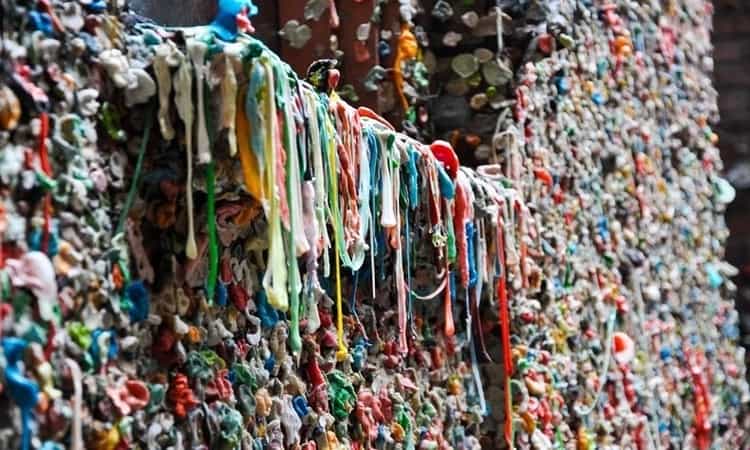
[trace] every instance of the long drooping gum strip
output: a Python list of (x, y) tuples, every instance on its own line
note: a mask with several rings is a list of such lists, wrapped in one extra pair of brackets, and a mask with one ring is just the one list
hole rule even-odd
[[(238, 150), (245, 186), (249, 194), (260, 202), (264, 201), (264, 195), (261, 182), (259, 162), (250, 146), (252, 132), (248, 118), (245, 112), (245, 101), (247, 92), (240, 92), (237, 97), (236, 108), (235, 140)], [(259, 130), (254, 130), (254, 132), (259, 132)]]
[(307, 273), (306, 278), (305, 299), (307, 303), (307, 333), (314, 333), (320, 328), (320, 319), (319, 314), (315, 300), (319, 288), (318, 273), (318, 267), (319, 249), (316, 242), (319, 238), (320, 234), (317, 219), (315, 216), (315, 189), (313, 181), (307, 179), (303, 185), (302, 191), (304, 212), (306, 225), (305, 231), (309, 243), (310, 249), (306, 257)]
[(396, 218), (395, 214), (392, 194), (393, 190), (392, 174), (390, 164), (390, 149), (386, 149), (385, 153), (381, 159), (382, 182), (381, 209), (381, 226), (385, 228), (392, 228), (396, 226)]
[(72, 410), (71, 443), (70, 450), (84, 450), (82, 430), (82, 375), (80, 367), (76, 361), (70, 358), (66, 358), (65, 361), (71, 373), (74, 391), (72, 401)]
[[(407, 329), (407, 288), (404, 275), (403, 256), (403, 246), (400, 242), (400, 236), (401, 224), (399, 211), (396, 216), (396, 223), (394, 237), (399, 242), (391, 242), (391, 246), (395, 249), (394, 267), (398, 306), (399, 340), (400, 351), (404, 354), (408, 352)], [(397, 205), (400, 197), (400, 170), (395, 170), (393, 174), (393, 195), (395, 201)]]
[(315, 213), (320, 233), (318, 239), (318, 254), (323, 253), (323, 277), (330, 277), (330, 264), (328, 254), (325, 250), (330, 247), (330, 241), (327, 233), (326, 218), (327, 192), (325, 188), (326, 182), (325, 172), (323, 166), (321, 132), (323, 126), (319, 121), (319, 110), (320, 106), (315, 93), (309, 91), (305, 91), (309, 107), (310, 117), (311, 148), (315, 194)]
[[(450, 267), (450, 256), (447, 248), (445, 252), (445, 274), (447, 281), (444, 293), (443, 313), (445, 317), (444, 332), (447, 337), (455, 336), (455, 326), (453, 318), (452, 303), (452, 295), (450, 283), (451, 278)], [(453, 200), (443, 198), (443, 203), (445, 210), (443, 215), (444, 219), (444, 223), (448, 224), (452, 223), (452, 214)]]
[(269, 226), (268, 235), (269, 241), (268, 260), (263, 282), (270, 305), (276, 309), (284, 312), (288, 311), (287, 275), (286, 259), (279, 206), (279, 194), (276, 188), (277, 165), (276, 156), (278, 133), (278, 118), (275, 104), (274, 87), (274, 76), (271, 64), (268, 60), (261, 57), (260, 62), (266, 72), (266, 91), (263, 96), (264, 117), (268, 119), (265, 123), (267, 129), (264, 135), (265, 141), (264, 149), (266, 153), (264, 158), (266, 166), (264, 173), (265, 177), (265, 189), (270, 197)]
[(238, 86), (235, 71), (235, 63), (237, 60), (237, 56), (230, 53), (225, 53), (225, 72), (221, 83), (222, 103), (222, 128), (227, 129), (228, 143), (230, 156), (235, 156), (237, 152), (237, 134), (235, 129), (237, 106), (237, 94)]
[(194, 67), (195, 73), (195, 80), (197, 87), (197, 155), (199, 164), (206, 164), (211, 161), (211, 154), (205, 114), (204, 83), (206, 68), (205, 58), (208, 48), (207, 44), (196, 39), (192, 39), (187, 42), (187, 50)]
[[(452, 337), (455, 333), (455, 325), (453, 320), (451, 290), (450, 286), (446, 284), (444, 291), (443, 313), (445, 317), (444, 331), (445, 337)], [(450, 274), (449, 261), (446, 254), (445, 261), (446, 283), (451, 283), (450, 282)]]
[(154, 70), (157, 80), (159, 92), (159, 105), (158, 120), (160, 127), (161, 133), (165, 140), (170, 141), (175, 138), (175, 131), (171, 122), (169, 113), (170, 101), (169, 102), (172, 89), (172, 80), (169, 66), (167, 62), (167, 58), (173, 50), (173, 47), (165, 43), (156, 47), (155, 52), (155, 57), (153, 62)]
[(507, 444), (511, 445), (512, 427), (511, 394), (509, 388), (508, 381), (511, 377), (513, 369), (510, 344), (510, 332), (509, 328), (510, 324), (507, 293), (507, 266), (505, 256), (506, 243), (504, 237), (504, 222), (502, 218), (502, 211), (498, 213), (497, 240), (496, 238), (498, 264), (500, 265), (500, 276), (498, 280), (498, 297), (499, 319), (501, 331), (501, 342), (503, 354), (503, 375), (506, 381), (505, 399), (505, 411), (506, 415), (504, 427), (504, 432)]
[(293, 354), (298, 355), (302, 346), (299, 328), (299, 298), (301, 291), (301, 282), (297, 257), (303, 255), (309, 251), (309, 247), (304, 229), (303, 214), (303, 203), (302, 198), (299, 159), (296, 136), (291, 136), (289, 130), (294, 128), (295, 123), (292, 108), (292, 99), (287, 84), (282, 82), (282, 94), (285, 99), (283, 115), (285, 123), (284, 139), (287, 152), (286, 169), (286, 186), (287, 200), (290, 207), (290, 222), (287, 267), (289, 278), (290, 325), (289, 334), (289, 344)]
[(304, 231), (302, 200), (300, 172), (301, 170), (296, 135), (291, 135), (290, 130), (296, 129), (296, 125), (293, 108), (293, 97), (288, 87), (287, 83), (282, 83), (282, 90), (285, 100), (284, 109), (283, 113), (285, 122), (284, 142), (287, 152), (287, 185), (286, 189), (290, 211), (290, 230), (294, 244), (293, 252), (289, 257), (293, 259), (294, 254), (299, 257), (308, 252), (309, 246)]
[(181, 62), (173, 80), (173, 84), (175, 92), (175, 102), (178, 113), (185, 126), (186, 155), (187, 163), (186, 188), (186, 212), (188, 225), (186, 247), (186, 255), (189, 259), (193, 259), (197, 257), (197, 247), (195, 237), (192, 186), (192, 150), (194, 113), (192, 99), (192, 72), (190, 66), (190, 62), (180, 52), (179, 57)]
[[(344, 338), (343, 315), (342, 283), (341, 280), (341, 258), (339, 248), (341, 244), (340, 240), (343, 238), (342, 233), (334, 232), (334, 245), (335, 265), (336, 287), (337, 330), (337, 337), (338, 349), (336, 355), (337, 361), (343, 361), (347, 359), (348, 355), (348, 350)], [(338, 183), (335, 175), (332, 179), (333, 192), (331, 193), (334, 200), (333, 209), (338, 209)], [(335, 157), (335, 152), (334, 148), (329, 148), (328, 155), (328, 159), (329, 167), (335, 167), (336, 162)]]

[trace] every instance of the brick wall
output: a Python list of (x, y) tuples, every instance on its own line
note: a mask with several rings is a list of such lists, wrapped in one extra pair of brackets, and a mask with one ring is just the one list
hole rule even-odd
[(726, 175), (737, 189), (737, 198), (727, 212), (727, 219), (732, 233), (728, 244), (727, 253), (729, 261), (743, 270), (736, 280), (739, 288), (737, 305), (743, 315), (744, 346), (750, 349), (750, 0), (715, 0), (714, 33), (715, 57), (715, 84), (719, 94), (719, 103), (721, 118), (718, 128), (720, 136), (720, 146), (725, 163)]

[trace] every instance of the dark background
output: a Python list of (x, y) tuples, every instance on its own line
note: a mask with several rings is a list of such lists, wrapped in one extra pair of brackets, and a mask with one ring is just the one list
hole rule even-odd
[[(718, 128), (720, 139), (719, 144), (725, 164), (726, 176), (733, 184), (737, 190), (737, 198), (727, 211), (727, 220), (731, 233), (727, 248), (727, 259), (741, 270), (735, 282), (738, 286), (737, 307), (741, 315), (743, 345), (750, 350), (750, 3), (746, 0), (716, 0), (715, 5), (714, 30), (713, 36), (715, 48), (715, 86), (719, 93), (719, 103), (721, 118)], [(750, 365), (750, 357), (746, 362)]]

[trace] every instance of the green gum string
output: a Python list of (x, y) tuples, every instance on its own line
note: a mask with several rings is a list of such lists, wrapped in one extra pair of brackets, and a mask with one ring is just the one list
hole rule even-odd
[[(114, 236), (120, 235), (124, 230), (126, 220), (134, 202), (138, 189), (146, 151), (147, 147), (149, 141), (154, 119), (154, 109), (153, 104), (149, 104), (147, 108), (144, 127), (144, 133), (139, 150), (138, 157), (129, 192), (124, 206), (120, 216)], [(120, 254), (117, 264), (120, 268), (125, 284), (130, 283), (130, 271), (125, 257)]]
[[(207, 227), (209, 242), (209, 267), (206, 288), (207, 299), (211, 305), (214, 300), (215, 293), (218, 276), (219, 254), (216, 224), (216, 209), (215, 202), (216, 198), (215, 185), (215, 163), (213, 157), (206, 167), (207, 210)], [(208, 133), (210, 149), (215, 139), (213, 123), (213, 117), (209, 107), (210, 101), (204, 101), (206, 126)], [(204, 97), (210, 96), (210, 89), (204, 89)]]
[(144, 134), (140, 146), (138, 157), (129, 192), (123, 209), (121, 213), (115, 233), (115, 235), (122, 233), (124, 229), (126, 219), (133, 204), (137, 193), (141, 173), (147, 145), (150, 139), (150, 135), (153, 124), (154, 114), (154, 110), (153, 105), (149, 104), (145, 117)]
[[(339, 197), (338, 182), (337, 173), (338, 159), (336, 152), (335, 129), (330, 114), (324, 111), (322, 129), (326, 129), (325, 138), (322, 137), (323, 150), (327, 156), (326, 161), (327, 165), (329, 188), (329, 213), (335, 237), (335, 247), (340, 258), (343, 266), (355, 271), (360, 269), (364, 261), (364, 252), (357, 254), (354, 259), (348, 253), (344, 236), (343, 223), (338, 201)], [(320, 108), (327, 108), (328, 104), (328, 100), (323, 93), (320, 95), (321, 103)]]
[(216, 231), (215, 208), (215, 164), (212, 160), (206, 167), (206, 181), (208, 193), (207, 208), (207, 214), (209, 241), (209, 266), (207, 284), (207, 297), (210, 303), (213, 303), (218, 274), (218, 263), (219, 255)]
[[(301, 280), (296, 257), (296, 244), (297, 222), (294, 218), (302, 212), (291, 210), (290, 227), (287, 237), (289, 255), (287, 262), (289, 275), (290, 307), (290, 319), (289, 344), (293, 354), (298, 355), (302, 346), (299, 328), (299, 316), (300, 304), (299, 299)], [(289, 117), (287, 104), (288, 100), (284, 100), (283, 108), (284, 117), (287, 122), (284, 131), (285, 146), (288, 150), (286, 165), (286, 178), (288, 203), (292, 208), (296, 203), (294, 198), (295, 188), (298, 192), (300, 187), (297, 177), (292, 175), (299, 172), (299, 167), (297, 151), (292, 144), (292, 138), (289, 128), (294, 125), (293, 117)]]
[(451, 263), (455, 263), (457, 255), (456, 243), (455, 234), (453, 223), (453, 215), (450, 208), (446, 208), (445, 221), (446, 225), (447, 237), (447, 255), (448, 259)]

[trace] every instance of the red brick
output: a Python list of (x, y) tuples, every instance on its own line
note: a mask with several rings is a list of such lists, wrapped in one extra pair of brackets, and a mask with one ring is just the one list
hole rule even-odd
[(750, 64), (736, 62), (728, 64), (717, 60), (716, 62), (714, 75), (716, 87), (720, 94), (729, 94), (734, 89), (750, 87)]
[(734, 41), (720, 42), (716, 42), (714, 49), (714, 58), (716, 63), (741, 61), (747, 50), (748, 42), (744, 40), (732, 40)]
[(720, 91), (719, 100), (719, 107), (723, 118), (726, 119), (727, 115), (738, 114), (742, 114), (747, 110), (750, 105), (750, 92), (743, 90), (733, 90), (729, 92), (724, 92)]
[(739, 33), (750, 33), (750, 13), (743, 13), (734, 12), (730, 13), (724, 14), (714, 16), (714, 37), (718, 39), (723, 40)]

